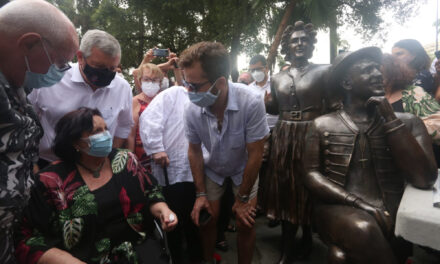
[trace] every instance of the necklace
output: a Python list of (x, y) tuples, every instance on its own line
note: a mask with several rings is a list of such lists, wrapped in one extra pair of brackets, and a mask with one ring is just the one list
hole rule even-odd
[(105, 159), (98, 167), (98, 168), (94, 170), (89, 168), (80, 162), (78, 160), (77, 163), (79, 165), (91, 173), (92, 173), (93, 178), (99, 178), (100, 176), (100, 172), (102, 168), (104, 163), (105, 163)]

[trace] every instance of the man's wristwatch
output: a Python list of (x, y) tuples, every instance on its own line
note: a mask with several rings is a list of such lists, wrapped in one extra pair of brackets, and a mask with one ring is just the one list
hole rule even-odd
[(238, 192), (237, 194), (237, 198), (238, 198), (240, 202), (245, 203), (247, 203), (248, 202), (250, 198), (249, 195), (240, 195)]

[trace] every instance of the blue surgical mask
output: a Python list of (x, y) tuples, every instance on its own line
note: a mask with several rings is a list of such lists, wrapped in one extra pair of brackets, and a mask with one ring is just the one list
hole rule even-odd
[(45, 74), (31, 72), (29, 64), (27, 57), (25, 55), (25, 61), (27, 69), (25, 76), (25, 80), (24, 85), (26, 87), (30, 90), (31, 89), (36, 89), (44, 87), (48, 87), (52, 86), (60, 81), (63, 77), (65, 73), (70, 67), (70, 66), (64, 69), (60, 69), (54, 64), (52, 62), (43, 41), (43, 48), (49, 61), (51, 65), (48, 70)]
[(111, 152), (113, 143), (112, 141), (112, 137), (109, 131), (108, 130), (104, 131), (104, 132), (89, 136), (87, 139), (81, 139), (85, 141), (89, 144), (89, 149), (85, 152), (91, 156), (98, 157), (107, 157), (110, 152)]
[(188, 94), (190, 101), (200, 107), (207, 107), (213, 105), (217, 99), (221, 91), (218, 91), (217, 95), (212, 94), (211, 91), (212, 89), (215, 85), (217, 80), (216, 80), (213, 85), (209, 88), (207, 92), (190, 92), (189, 90)]

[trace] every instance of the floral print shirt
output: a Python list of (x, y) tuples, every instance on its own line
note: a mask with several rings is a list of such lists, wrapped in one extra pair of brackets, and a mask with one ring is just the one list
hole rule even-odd
[(38, 160), (38, 151), (39, 141), (43, 134), (42, 128), (32, 107), (27, 101), (23, 87), (18, 88), (11, 86), (0, 71), (0, 263), (9, 263), (14, 261), (13, 252), (13, 234), (12, 230), (13, 222), (17, 219), (28, 200), (32, 183), (32, 171), (33, 163)]
[(114, 150), (109, 155), (114, 176), (108, 182), (94, 191), (90, 191), (79, 173), (75, 165), (61, 161), (55, 162), (36, 175), (36, 182), (31, 194), (31, 198), (24, 214), (20, 229), (17, 233), (17, 242), (16, 255), (18, 263), (37, 263), (42, 254), (47, 250), (54, 247), (67, 251), (75, 257), (87, 263), (139, 263), (134, 248), (148, 236), (147, 232), (152, 223), (152, 216), (149, 209), (153, 203), (164, 201), (160, 188), (140, 164), (133, 153), (127, 150)]
[(419, 117), (424, 123), (427, 129), (433, 140), (435, 144), (440, 144), (440, 104), (428, 93), (420, 86), (409, 85), (406, 89), (402, 91), (402, 103), (404, 112), (410, 113), (415, 115)]

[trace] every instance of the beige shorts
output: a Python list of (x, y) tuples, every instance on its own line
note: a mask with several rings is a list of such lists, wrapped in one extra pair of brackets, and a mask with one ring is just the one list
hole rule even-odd
[[(205, 183), (208, 201), (215, 201), (220, 200), (220, 199), (223, 195), (226, 189), (226, 184), (220, 185), (210, 179), (209, 177), (205, 176)], [(258, 190), (258, 186), (259, 178), (257, 178), (253, 186), (249, 195), (250, 199), (252, 199), (257, 196)], [(234, 195), (235, 197), (239, 191), (240, 185), (235, 185), (232, 181), (232, 187)]]

